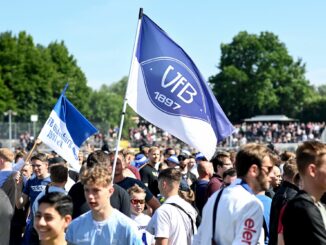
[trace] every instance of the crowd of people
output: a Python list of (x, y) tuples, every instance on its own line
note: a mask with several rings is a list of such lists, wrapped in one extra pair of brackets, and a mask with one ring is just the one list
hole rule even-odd
[[(232, 147), (238, 147), (247, 143), (253, 142), (260, 143), (299, 143), (308, 140), (320, 139), (321, 134), (325, 128), (325, 122), (310, 122), (306, 123), (294, 122), (288, 122), (284, 123), (278, 122), (257, 122), (253, 123), (243, 122), (245, 123), (235, 125), (235, 132), (232, 134), (231, 141), (227, 144)], [(176, 143), (183, 144), (166, 132), (161, 130), (150, 124), (140, 124), (138, 127), (130, 129), (129, 136), (129, 141), (136, 145), (143, 144), (149, 144), (162, 143), (166, 145), (175, 145)], [(226, 144), (226, 142), (222, 142), (221, 145)], [(110, 134), (110, 136), (114, 136), (114, 134)]]
[[(68, 163), (54, 152), (47, 153), (36, 150), (30, 159), (26, 159), (26, 153), (21, 151), (12, 152), (9, 148), (0, 148), (0, 237), (1, 244), (61, 244), (147, 244), (326, 244), (326, 145), (316, 140), (308, 140), (300, 144), (296, 152), (275, 152), (267, 144), (255, 143), (245, 143), (236, 151), (218, 151), (212, 159), (207, 159), (201, 152), (192, 152), (187, 149), (142, 145), (136, 153), (133, 148), (120, 149), (117, 156), (106, 144), (100, 149), (90, 149), (79, 153), (80, 170), (71, 169)], [(268, 134), (262, 123), (255, 128)], [(249, 128), (242, 128), (243, 132)]]

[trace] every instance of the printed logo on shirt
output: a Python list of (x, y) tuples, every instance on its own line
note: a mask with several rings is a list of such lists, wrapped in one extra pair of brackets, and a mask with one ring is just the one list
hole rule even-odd
[(36, 186), (31, 186), (31, 189), (35, 192), (42, 192), (45, 188), (47, 186), (41, 185), (34, 185)]
[(138, 226), (138, 230), (142, 230), (146, 229), (147, 225), (145, 226), (140, 226), (142, 225)]
[(257, 231), (252, 228), (255, 226), (255, 223), (253, 219), (249, 218), (244, 221), (244, 230), (242, 234), (242, 238), (241, 242), (242, 242), (249, 245), (252, 244), (252, 239), (255, 232)]
[(153, 176), (158, 177), (159, 174), (157, 173), (159, 172), (153, 171), (152, 174)]

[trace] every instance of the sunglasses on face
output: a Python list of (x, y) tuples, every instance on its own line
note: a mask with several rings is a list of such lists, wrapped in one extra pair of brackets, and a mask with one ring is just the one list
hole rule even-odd
[(140, 204), (145, 204), (145, 200), (141, 199), (143, 200), (136, 199), (132, 199), (130, 200), (133, 205)]
[(273, 166), (269, 166), (269, 167), (266, 166), (262, 166), (262, 170), (267, 174), (270, 174), (273, 170)]

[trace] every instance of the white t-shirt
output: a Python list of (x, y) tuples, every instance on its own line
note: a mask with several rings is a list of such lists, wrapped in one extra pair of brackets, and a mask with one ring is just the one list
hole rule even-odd
[(147, 245), (155, 244), (155, 237), (147, 231), (146, 230), (148, 224), (151, 218), (151, 217), (142, 213), (138, 215), (137, 216), (132, 214), (131, 213), (131, 218), (137, 223), (138, 229), (141, 235), (141, 236), (143, 240), (144, 233), (145, 233)]
[(194, 233), (197, 232), (195, 223), (197, 214), (196, 210), (187, 202), (177, 195), (168, 198), (163, 205), (156, 210), (149, 223), (146, 229), (157, 238), (168, 238), (168, 245), (177, 244), (191, 244), (193, 236), (192, 226), (189, 217), (181, 210), (177, 207), (171, 205), (166, 203), (175, 203), (182, 207), (192, 218), (193, 226), (195, 230)]
[[(238, 179), (236, 181), (224, 190), (220, 199), (218, 206), (216, 218), (215, 235), (214, 239), (217, 244), (227, 244), (231, 245), (240, 244), (264, 244), (263, 217), (263, 205), (255, 196), (238, 183), (242, 180)], [(213, 209), (219, 191), (217, 191), (209, 198), (203, 210), (201, 224), (198, 229), (198, 233), (195, 235), (193, 244), (197, 245), (202, 243), (202, 245), (211, 244), (212, 233)]]

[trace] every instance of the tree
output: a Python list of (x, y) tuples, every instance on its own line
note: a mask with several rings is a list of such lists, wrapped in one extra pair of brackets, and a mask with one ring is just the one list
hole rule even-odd
[[(94, 92), (91, 97), (91, 104), (97, 106), (92, 109), (92, 113), (89, 118), (94, 122), (100, 122), (100, 127), (104, 132), (111, 128), (119, 126), (121, 118), (121, 114), (123, 106), (123, 100), (126, 89), (127, 82), (127, 78), (120, 79), (120, 81), (109, 86), (103, 84), (99, 90)], [(134, 125), (132, 118), (135, 114), (128, 106), (125, 116), (124, 124), (123, 129), (123, 136), (127, 138), (129, 128)]]
[(325, 122), (326, 120), (326, 115), (325, 110), (326, 112), (326, 97), (320, 97), (316, 99), (309, 101), (304, 107), (303, 111), (302, 111), (300, 119), (305, 122), (313, 121), (314, 122)]
[(230, 44), (222, 44), (221, 49), (220, 72), (216, 75), (209, 78), (209, 82), (212, 86), (215, 94), (221, 106), (232, 122), (238, 122), (245, 118), (260, 114), (285, 114), (291, 116), (295, 116), (300, 112), (307, 97), (313, 95), (313, 89), (309, 86), (309, 82), (305, 77), (305, 66), (300, 59), (296, 61), (289, 55), (285, 45), (279, 41), (278, 37), (272, 33), (268, 32), (263, 32), (258, 36), (245, 32), (241, 32), (235, 36)]
[(317, 91), (320, 96), (325, 97), (326, 97), (326, 84), (324, 84), (319, 86), (318, 85)]
[(7, 109), (14, 109), (17, 113), (16, 120), (21, 121), (29, 121), (32, 114), (38, 114), (40, 122), (45, 121), (49, 115), (65, 84), (69, 82), (69, 88), (67, 91), (67, 96), (71, 101), (86, 117), (91, 113), (89, 109), (89, 98), (92, 91), (87, 85), (85, 76), (77, 64), (76, 60), (69, 53), (63, 42), (59, 43), (54, 42), (47, 47), (40, 45), (35, 45), (32, 37), (24, 32), (20, 32), (17, 37), (13, 36), (11, 32), (0, 33), (0, 87), (2, 95), (0, 95), (0, 113)]

